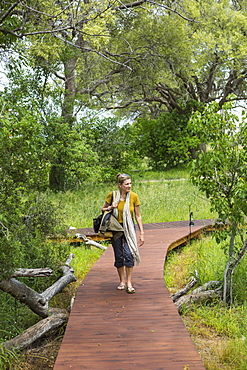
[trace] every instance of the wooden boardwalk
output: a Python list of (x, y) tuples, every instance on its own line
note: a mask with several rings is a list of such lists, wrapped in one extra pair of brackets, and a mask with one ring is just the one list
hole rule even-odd
[(81, 369), (100, 370), (130, 370), (135, 369), (158, 370), (205, 370), (199, 355), (171, 299), (164, 282), (164, 262), (168, 250), (200, 232), (207, 225), (212, 224), (211, 220), (194, 221), (195, 225), (190, 229), (187, 222), (148, 224), (144, 225), (145, 233), (145, 245), (140, 249), (142, 264), (134, 268), (133, 283), (137, 293), (131, 295), (117, 290), (118, 278), (116, 270), (113, 266), (113, 256), (112, 247), (108, 248), (88, 273), (78, 291), (59, 352), (55, 363), (54, 370), (77, 370)]

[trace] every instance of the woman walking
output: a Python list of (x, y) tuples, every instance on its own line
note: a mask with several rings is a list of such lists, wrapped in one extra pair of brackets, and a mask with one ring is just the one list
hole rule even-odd
[(122, 226), (123, 226), (124, 232), (122, 236), (115, 240), (113, 236), (111, 240), (114, 252), (115, 260), (114, 265), (117, 269), (120, 281), (117, 290), (125, 290), (131, 294), (135, 293), (135, 290), (132, 284), (132, 274), (134, 265), (140, 263), (140, 257), (137, 242), (134, 223), (134, 218), (135, 218), (139, 228), (140, 234), (139, 248), (144, 244), (144, 234), (142, 220), (140, 210), (140, 201), (138, 195), (131, 191), (131, 177), (127, 174), (118, 174), (117, 176), (118, 189), (115, 193), (114, 201), (113, 198), (113, 192), (108, 194), (105, 203), (102, 208), (102, 211), (113, 210), (113, 214)]

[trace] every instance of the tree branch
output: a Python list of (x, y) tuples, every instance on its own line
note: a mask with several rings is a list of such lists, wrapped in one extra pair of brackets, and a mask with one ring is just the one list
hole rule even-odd
[(148, 0), (145, 2), (153, 4), (170, 11), (176, 14), (185, 20), (190, 21), (188, 22), (202, 23), (198, 21), (193, 20), (195, 19), (190, 19), (186, 17), (174, 9), (171, 8), (167, 6), (156, 2), (157, 1)]
[(123, 4), (123, 3), (119, 1), (121, 4), (121, 5), (111, 8), (114, 10), (123, 10), (136, 7), (148, 2), (147, 0), (138, 0), (140, 1), (135, 1), (127, 4)]
[(198, 21), (193, 20), (195, 19), (190, 19), (186, 17), (180, 13), (178, 11), (167, 6), (156, 2), (157, 1), (147, 0), (141, 0), (137, 1), (131, 2), (127, 4), (122, 4), (116, 7), (113, 7), (113, 10), (124, 10), (137, 7), (146, 3), (148, 3), (163, 8), (176, 14), (185, 20), (192, 22), (201, 23)]
[(23, 268), (18, 268), (12, 275), (12, 277), (45, 277), (50, 276), (52, 275), (54, 271), (52, 269), (48, 268), (33, 269)]
[(171, 296), (172, 299), (174, 303), (181, 297), (188, 293), (196, 284), (198, 279), (193, 276), (188, 284), (182, 289)]
[(22, 0), (19, 0), (17, 1), (7, 10), (5, 14), (3, 14), (3, 15), (0, 19), (0, 24), (7, 18), (14, 9), (20, 2)]

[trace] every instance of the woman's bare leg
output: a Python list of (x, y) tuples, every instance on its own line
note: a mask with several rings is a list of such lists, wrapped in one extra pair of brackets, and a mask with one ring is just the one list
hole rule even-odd
[(119, 290), (121, 290), (125, 288), (125, 270), (124, 265), (123, 267), (117, 268), (118, 273), (120, 281), (120, 283), (118, 287)]
[(126, 267), (126, 278), (127, 288), (129, 293), (134, 292), (134, 289), (132, 285), (132, 279), (133, 267)]

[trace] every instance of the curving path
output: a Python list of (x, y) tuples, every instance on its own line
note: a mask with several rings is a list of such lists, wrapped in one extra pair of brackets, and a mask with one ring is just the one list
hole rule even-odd
[[(140, 249), (142, 261), (141, 265), (134, 269), (133, 284), (136, 289), (136, 293), (132, 295), (117, 290), (118, 279), (116, 271), (113, 265), (113, 253), (110, 246), (88, 273), (78, 291), (59, 352), (55, 363), (54, 370), (84, 369), (95, 370), (130, 370), (135, 369), (158, 370), (205, 370), (199, 355), (170, 297), (164, 282), (164, 262), (168, 250), (182, 243), (201, 232), (204, 227), (213, 224), (212, 220), (197, 220), (191, 229), (188, 225), (188, 221), (153, 224), (145, 224), (145, 245)], [(83, 229), (79, 229), (78, 233), (83, 233)]]

